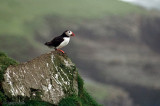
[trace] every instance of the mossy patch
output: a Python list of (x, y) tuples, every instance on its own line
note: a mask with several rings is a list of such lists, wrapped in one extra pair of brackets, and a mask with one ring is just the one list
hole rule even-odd
[(90, 95), (83, 87), (84, 83), (82, 77), (81, 79), (80, 75), (78, 75), (78, 91), (79, 89), (78, 95), (71, 95), (63, 99), (59, 102), (58, 106), (100, 106)]
[(81, 97), (83, 93), (83, 89), (85, 88), (83, 88), (84, 82), (82, 78), (81, 78), (79, 74), (78, 75), (78, 81), (77, 79), (78, 85), (78, 96)]
[(70, 95), (72, 96), (68, 96), (67, 98), (61, 100), (61, 101), (58, 106), (82, 106), (81, 102), (80, 101), (80, 100), (77, 95)]
[(29, 100), (26, 102), (14, 102), (4, 103), (3, 106), (56, 106), (47, 102), (34, 100)]
[(13, 65), (19, 64), (16, 62), (16, 61), (8, 57), (7, 56), (7, 55), (2, 52), (0, 52), (0, 102), (4, 101), (3, 102), (7, 101), (6, 97), (7, 98), (4, 94), (4, 92), (2, 86), (2, 82), (4, 79), (3, 74), (4, 76), (5, 70), (6, 70), (8, 66)]
[(73, 64), (69, 66), (68, 67), (64, 61), (71, 62), (71, 60), (69, 60), (66, 54), (62, 54), (57, 52), (58, 53), (54, 54), (54, 60), (53, 58), (54, 63), (53, 64), (56, 71), (57, 72), (53, 74), (58, 74), (59, 76), (58, 75), (58, 80), (61, 82), (66, 82), (61, 84), (63, 84), (63, 85), (62, 87), (65, 94), (68, 95), (74, 94), (75, 92), (73, 88), (74, 73), (77, 72), (77, 69), (74, 64)]
[(32, 100), (25, 102), (25, 105), (23, 106), (54, 106), (54, 105), (47, 102), (41, 101)]
[(4, 94), (0, 91), (0, 102), (4, 101), (5, 103), (6, 99), (6, 98)]

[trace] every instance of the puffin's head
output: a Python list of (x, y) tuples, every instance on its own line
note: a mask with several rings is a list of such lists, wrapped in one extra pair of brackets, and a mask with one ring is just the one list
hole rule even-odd
[(72, 31), (68, 30), (67, 30), (63, 33), (66, 33), (64, 34), (70, 37), (71, 36), (75, 36), (75, 35)]

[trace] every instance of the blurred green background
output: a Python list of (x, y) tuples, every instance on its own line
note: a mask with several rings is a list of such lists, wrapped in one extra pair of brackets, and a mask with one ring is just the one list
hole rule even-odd
[(44, 46), (44, 42), (48, 41), (61, 34), (64, 30), (69, 29), (75, 33), (76, 37), (72, 38), (70, 44), (65, 47), (64, 50), (72, 59), (76, 64), (81, 74), (84, 78), (86, 82), (86, 87), (91, 94), (96, 98), (98, 102), (106, 106), (159, 106), (160, 104), (159, 97), (160, 99), (160, 82), (159, 84), (160, 76), (160, 41), (159, 43), (160, 37), (160, 14), (159, 10), (153, 9), (148, 10), (142, 7), (117, 0), (51, 0), (0, 0), (0, 50), (6, 53), (11, 57), (18, 61), (23, 62), (27, 61), (44, 53), (51, 51), (52, 50)]

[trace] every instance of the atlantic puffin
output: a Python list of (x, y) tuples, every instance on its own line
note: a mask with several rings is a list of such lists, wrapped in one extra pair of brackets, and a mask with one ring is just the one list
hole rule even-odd
[(62, 52), (63, 53), (65, 52), (59, 48), (61, 48), (65, 46), (69, 43), (70, 39), (70, 36), (75, 36), (75, 35), (72, 31), (68, 30), (65, 31), (61, 34), (63, 35), (58, 36), (54, 38), (52, 38), (54, 39), (50, 41), (45, 43), (45, 45), (49, 47), (50, 48), (54, 48), (54, 49)]

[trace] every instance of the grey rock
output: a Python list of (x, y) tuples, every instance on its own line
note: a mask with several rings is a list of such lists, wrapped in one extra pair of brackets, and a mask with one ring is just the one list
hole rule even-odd
[(19, 102), (25, 101), (29, 99), (46, 101), (47, 102), (54, 104), (58, 104), (59, 101), (63, 98), (73, 93), (78, 94), (77, 74), (78, 74), (77, 70), (75, 66), (68, 57), (64, 54), (55, 51), (47, 54), (44, 54), (30, 61), (20, 64), (16, 66), (12, 66), (8, 67), (6, 71), (5, 70), (4, 79), (5, 79), (2, 85), (5, 93), (11, 100)]

